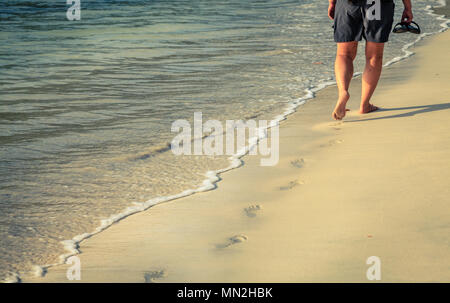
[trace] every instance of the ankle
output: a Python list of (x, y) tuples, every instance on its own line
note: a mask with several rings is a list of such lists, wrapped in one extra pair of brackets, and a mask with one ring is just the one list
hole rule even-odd
[(360, 105), (360, 110), (364, 110), (369, 108), (370, 107), (370, 103), (368, 102), (362, 102)]
[(339, 102), (343, 102), (346, 103), (350, 97), (350, 95), (348, 91), (339, 91)]

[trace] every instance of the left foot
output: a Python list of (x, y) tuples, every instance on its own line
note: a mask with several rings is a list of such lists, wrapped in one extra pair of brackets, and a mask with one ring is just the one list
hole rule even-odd
[(346, 109), (346, 104), (350, 97), (350, 96), (347, 91), (346, 93), (341, 93), (338, 100), (334, 110), (332, 114), (333, 119), (338, 120), (342, 120), (345, 116), (346, 112), (350, 110)]
[(372, 112), (373, 112), (379, 109), (378, 107), (374, 105), (369, 103), (367, 106), (361, 107), (361, 108), (359, 112), (361, 114), (366, 114)]

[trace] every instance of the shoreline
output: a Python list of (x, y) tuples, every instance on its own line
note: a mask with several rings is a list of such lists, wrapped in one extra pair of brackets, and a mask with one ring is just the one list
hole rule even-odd
[[(316, 157), (330, 157), (326, 147), (335, 148), (341, 147), (345, 141), (336, 137), (336, 133), (344, 129), (356, 116), (350, 114), (348, 120), (343, 123), (335, 122), (324, 122), (317, 124), (315, 120), (329, 121), (330, 104), (334, 104), (335, 96), (333, 87), (318, 92), (314, 102), (308, 102), (281, 125), (282, 132), (290, 132), (300, 142), (307, 142), (294, 154), (281, 151), (280, 168), (266, 169), (257, 167), (258, 157), (243, 157), (248, 164), (239, 170), (228, 171), (227, 177), (216, 190), (184, 198), (173, 203), (170, 202), (154, 206), (150, 212), (141, 212), (93, 237), (83, 241), (81, 259), (83, 264), (87, 263), (88, 267), (82, 270), (89, 276), (85, 281), (103, 281), (101, 277), (121, 281), (204, 281), (227, 281), (227, 277), (232, 277), (232, 273), (219, 275), (218, 271), (228, 272), (226, 268), (220, 268), (220, 257), (226, 260), (244, 264), (253, 263), (245, 246), (250, 246), (253, 239), (261, 236), (256, 230), (258, 226), (276, 225), (275, 218), (283, 218), (283, 212), (269, 203), (277, 200), (288, 201), (295, 200), (292, 193), (308, 187), (309, 182), (298, 177), (298, 172), (305, 170), (304, 174), (317, 175), (312, 170), (318, 160), (310, 160)], [(204, 272), (215, 272), (210, 267), (216, 270), (215, 275), (201, 276), (194, 274), (183, 265), (177, 263), (177, 253), (183, 248), (189, 248), (210, 261)], [(164, 250), (141, 263), (135, 258), (129, 259), (117, 250), (133, 247), (143, 242), (153, 250)], [(406, 65), (404, 61), (385, 69), (377, 95), (388, 94), (392, 83), (388, 83), (389, 78), (386, 74), (395, 74), (394, 70), (399, 71), (402, 65)], [(65, 282), (65, 265), (50, 268), (49, 274), (38, 282), (57, 281)], [(195, 236), (185, 234), (186, 225), (180, 225), (180, 221), (187, 222), (192, 221), (193, 226), (188, 228), (200, 233)], [(117, 258), (121, 260), (122, 270), (114, 277), (114, 267), (110, 263)], [(146, 226), (151, 229), (155, 220), (158, 231), (153, 234), (151, 230), (137, 232), (133, 230)], [(288, 239), (280, 240), (280, 235), (271, 234), (269, 238), (283, 246)], [(95, 251), (104, 252), (110, 255), (109, 262), (95, 256)], [(244, 275), (240, 275), (237, 281), (254, 281), (249, 271)], [(226, 227), (216, 223), (225, 219), (230, 220), (225, 225), (234, 227), (235, 233), (229, 232)], [(390, 82), (400, 83), (409, 76), (397, 75)], [(280, 147), (289, 146), (285, 134), (281, 133)], [(353, 81), (352, 95), (357, 96), (358, 77)], [(306, 128), (308, 124), (311, 130), (302, 135), (296, 135), (296, 130)], [(265, 190), (257, 193), (252, 190), (252, 181)], [(284, 277), (273, 275), (267, 279), (272, 278), (277, 281), (290, 281)], [(178, 267), (185, 268), (185, 274), (172, 272)], [(197, 227), (215, 227), (209, 232)], [(230, 194), (236, 201), (226, 203)], [(241, 258), (237, 255), (240, 250), (245, 250), (242, 254), (246, 256)], [(182, 235), (189, 238), (191, 242), (183, 242)], [(247, 192), (242, 193), (242, 184), (248, 188)], [(239, 230), (251, 229), (242, 235)], [(373, 116), (387, 114), (384, 110)], [(276, 176), (268, 181), (267, 174)], [(134, 253), (144, 258), (148, 254)], [(260, 243), (256, 247), (268, 249)], [(290, 209), (295, 209), (295, 204), (290, 203)], [(197, 245), (204, 248), (200, 251), (196, 250)], [(174, 236), (169, 234), (171, 230), (176, 231)], [(295, 167), (291, 162), (297, 163), (300, 168)], [(410, 66), (416, 64), (409, 59)], [(243, 210), (255, 204), (254, 208)], [(441, 35), (436, 35), (431, 43)], [(191, 258), (196, 259), (195, 254), (191, 254)], [(216, 211), (214, 207), (219, 207), (220, 211)], [(265, 259), (256, 253), (259, 259)], [(124, 270), (130, 274), (123, 275)], [(184, 203), (189, 208), (183, 208)], [(256, 215), (249, 216), (249, 212)], [(273, 213), (269, 217), (266, 213)]]
[[(100, 225), (93, 231), (74, 236), (74, 238), (62, 241), (64, 248), (67, 252), (59, 256), (60, 261), (55, 263), (43, 265), (33, 265), (33, 271), (35, 276), (43, 276), (47, 273), (48, 269), (59, 265), (63, 265), (68, 258), (80, 253), (79, 247), (81, 242), (98, 234), (126, 218), (135, 214), (146, 211), (156, 205), (191, 196), (192, 195), (215, 189), (216, 183), (222, 180), (220, 176), (224, 173), (242, 166), (244, 162), (240, 159), (246, 155), (247, 151), (230, 157), (228, 167), (214, 171), (210, 171), (205, 174), (206, 179), (203, 181), (203, 185), (196, 188), (186, 190), (182, 192), (168, 196), (156, 197), (142, 203), (127, 207), (123, 212), (111, 215), (109, 218), (102, 220)], [(415, 53), (408, 50), (418, 43), (425, 37), (443, 32), (448, 28), (449, 20), (439, 16), (447, 13), (449, 8), (447, 2), (442, 0), (442, 7), (438, 7), (434, 8), (430, 7), (426, 8), (427, 13), (431, 15), (437, 15), (436, 19), (445, 21), (441, 25), (442, 29), (437, 32), (421, 34), (416, 40), (403, 46), (404, 55), (392, 59), (383, 65), (386, 67), (409, 58)], [(305, 90), (305, 95), (290, 103), (285, 109), (283, 113), (275, 117), (273, 121), (277, 121), (278, 124), (286, 120), (289, 116), (297, 111), (299, 107), (310, 100), (315, 98), (317, 92), (335, 85), (335, 81), (321, 83), (309, 89)], [(19, 282), (22, 280), (21, 276), (14, 272), (6, 281)], [(352, 78), (357, 78), (363, 74), (357, 71)], [(256, 145), (264, 138), (258, 138)], [(26, 279), (31, 275), (27, 274), (25, 275)]]

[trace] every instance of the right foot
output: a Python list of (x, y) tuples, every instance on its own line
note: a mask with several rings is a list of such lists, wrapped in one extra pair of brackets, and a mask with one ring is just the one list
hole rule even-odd
[(336, 120), (342, 120), (345, 116), (347, 110), (348, 112), (348, 109), (346, 109), (346, 104), (350, 97), (351, 96), (347, 93), (345, 93), (340, 96), (332, 115), (332, 117)]
[(360, 112), (360, 114), (365, 114), (375, 111), (379, 109), (378, 107), (374, 105), (369, 103), (367, 106), (361, 107)]

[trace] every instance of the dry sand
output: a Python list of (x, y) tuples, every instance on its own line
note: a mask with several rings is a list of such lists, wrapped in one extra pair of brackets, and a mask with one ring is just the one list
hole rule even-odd
[[(450, 119), (450, 65), (448, 55), (450, 51), (450, 31), (426, 39), (414, 48), (416, 55), (384, 70), (381, 81), (372, 101), (384, 109), (369, 115), (357, 115), (361, 79), (354, 79), (351, 88), (350, 112), (343, 122), (330, 121), (336, 97), (336, 87), (326, 88), (282, 123), (280, 130), (280, 163), (273, 167), (260, 167), (258, 156), (246, 156), (244, 167), (223, 174), (216, 190), (162, 204), (126, 219), (95, 236), (81, 243), (82, 282), (366, 282), (366, 258), (377, 255), (381, 260), (382, 282), (450, 282)], [(46, 277), (24, 280), (36, 282), (66, 282), (66, 265), (50, 268)]]

